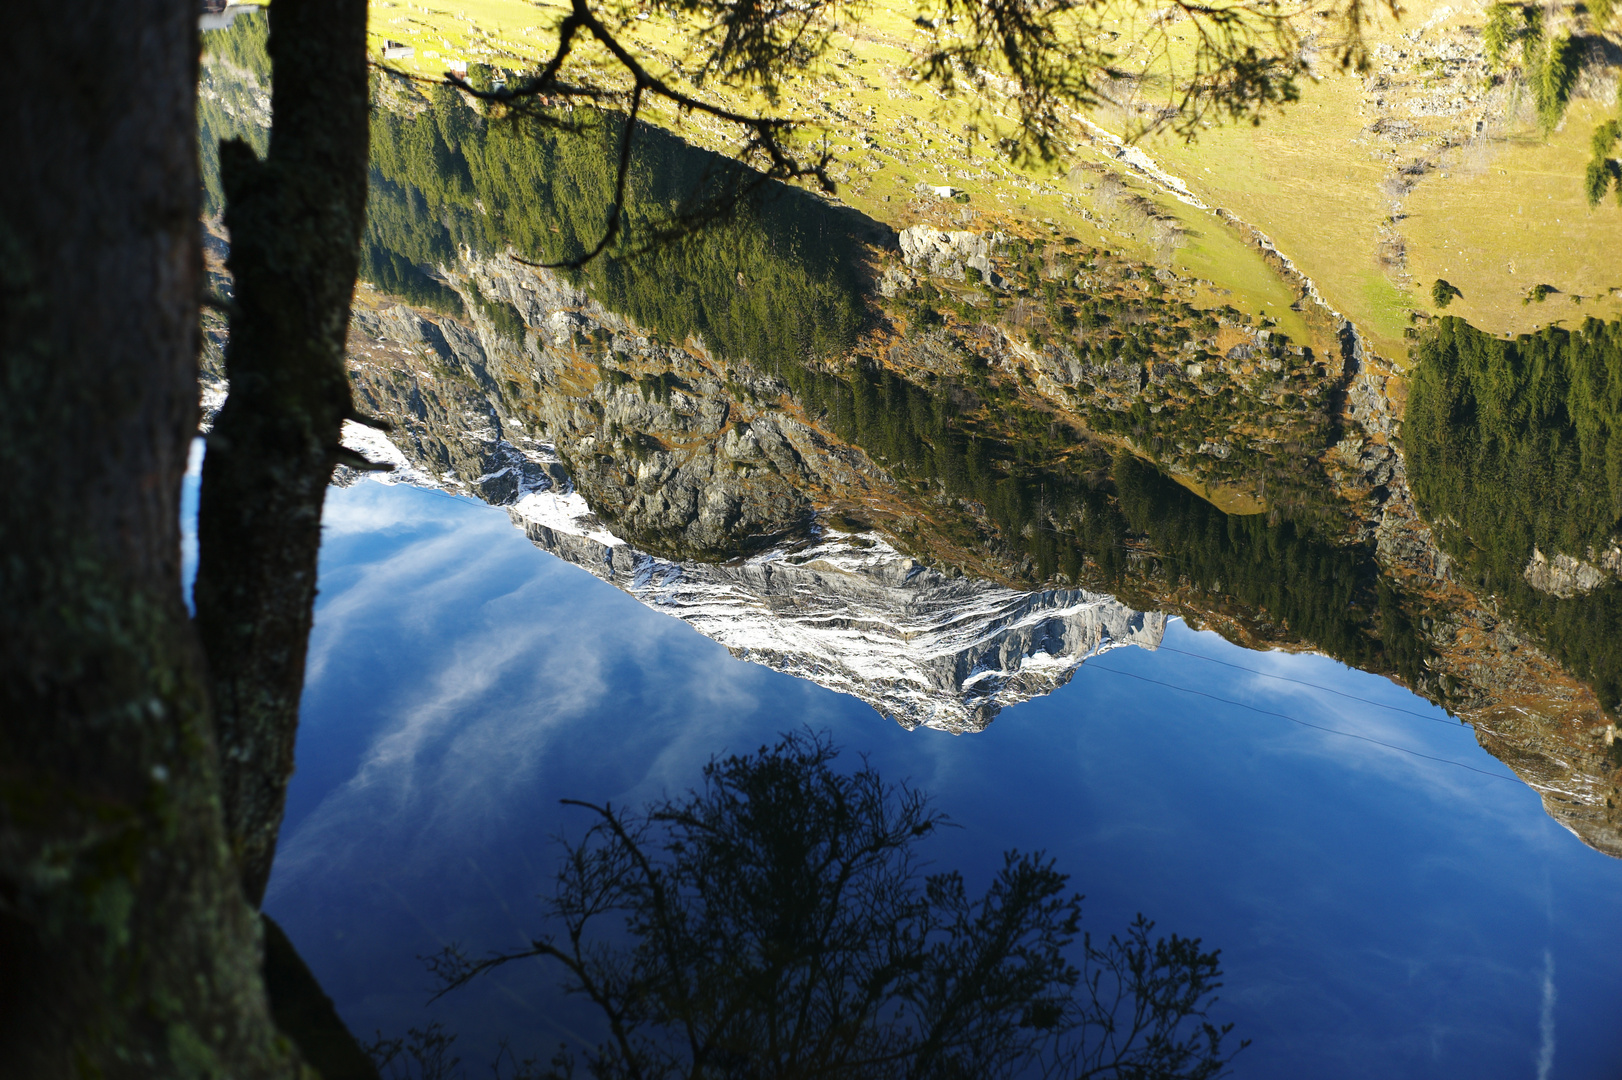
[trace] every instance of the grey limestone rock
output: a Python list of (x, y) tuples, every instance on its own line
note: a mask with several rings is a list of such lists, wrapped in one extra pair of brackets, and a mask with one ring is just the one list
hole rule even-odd
[(994, 271), (990, 258), (997, 238), (968, 231), (945, 232), (920, 223), (900, 232), (900, 245), (906, 266), (960, 281), (966, 277), (965, 267), (972, 267), (981, 273), (983, 280), (1000, 288), (1006, 283)]
[(1163, 636), (1167, 616), (1136, 611), (1106, 596), (1072, 588), (1023, 593), (930, 570), (894, 550), (880, 537), (820, 529), (807, 542), (775, 547), (746, 560), (720, 565), (669, 561), (642, 552), (613, 536), (579, 498), (540, 493), (510, 508), (509, 514), (532, 542), (715, 639), (737, 656), (857, 697), (908, 728), (925, 726), (958, 733), (982, 730), (1007, 706), (1051, 692), (1067, 682), (1088, 657), (1125, 644), (1155, 649)]
[(1557, 553), (1550, 557), (1534, 546), (1532, 555), (1523, 571), (1523, 578), (1534, 588), (1562, 599), (1566, 599), (1591, 592), (1613, 578), (1612, 574), (1602, 567), (1569, 555)]

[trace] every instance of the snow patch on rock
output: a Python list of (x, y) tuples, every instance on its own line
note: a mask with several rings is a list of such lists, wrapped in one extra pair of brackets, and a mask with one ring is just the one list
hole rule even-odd
[(859, 698), (908, 728), (924, 726), (957, 733), (982, 730), (1002, 708), (1051, 692), (1066, 683), (1087, 658), (1123, 644), (1155, 649), (1164, 634), (1166, 615), (1134, 611), (1109, 596), (1076, 589), (1023, 592), (947, 575), (919, 564), (874, 534), (852, 534), (820, 526), (812, 542), (775, 548), (732, 564), (679, 563), (649, 555), (614, 537), (577, 493), (545, 490), (526, 495), (507, 510), (534, 544), (616, 586), (655, 610), (677, 617), (726, 647), (733, 655)]

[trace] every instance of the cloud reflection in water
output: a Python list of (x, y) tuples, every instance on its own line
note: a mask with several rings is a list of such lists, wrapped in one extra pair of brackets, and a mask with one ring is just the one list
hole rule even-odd
[[(1611, 1022), (1622, 996), (1612, 948), (1622, 865), (1586, 848), (1547, 817), (1531, 790), (1085, 666), (1066, 688), (1007, 711), (983, 734), (906, 733), (857, 701), (732, 658), (717, 644), (529, 545), (501, 511), (422, 490), (366, 483), (330, 493), (320, 599), (298, 760), (280, 856), (267, 900), (357, 1032), (398, 1031), (437, 1015), (463, 1034), (457, 1047), (471, 1063), (504, 1034), (529, 1053), (547, 1053), (561, 1039), (591, 1037), (585, 1012), (553, 996), (554, 972), (510, 971), (425, 1010), (427, 979), (415, 957), (457, 939), (474, 951), (519, 944), (537, 927), (533, 897), (549, 886), (553, 834), (581, 827), (556, 801), (563, 796), (631, 802), (691, 784), (710, 753), (754, 748), (790, 725), (829, 729), (849, 755), (866, 754), (886, 777), (910, 777), (961, 825), (936, 843), (935, 858), (983, 882), (1007, 847), (1047, 848), (1088, 895), (1087, 926), (1095, 932), (1122, 928), (1137, 910), (1225, 949), (1225, 1016), (1257, 1044), (1239, 1060), (1241, 1076), (1523, 1077), (1539, 1070), (1546, 1011), (1560, 1032), (1559, 1076), (1615, 1076), (1622, 1054)], [(1172, 653), (1110, 652), (1106, 665), (1500, 772), (1467, 731)], [(1167, 645), (1421, 712), (1443, 715), (1394, 685), (1320, 657), (1248, 652), (1173, 623)], [(1558, 1001), (1544, 995), (1545, 973), (1558, 956), (1563, 980)]]

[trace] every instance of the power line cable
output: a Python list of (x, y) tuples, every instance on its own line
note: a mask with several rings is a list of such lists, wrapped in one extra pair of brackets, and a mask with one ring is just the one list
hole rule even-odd
[(1094, 659), (1080, 666), (1082, 670), (1096, 669), (1154, 684), (1266, 715), (1282, 718), (1301, 726), (1362, 741), (1431, 761), (1452, 765), (1472, 772), (1521, 785), (1520, 778), (1477, 768), (1462, 762), (1430, 755), (1368, 736), (1316, 724), (1279, 712), (1259, 708), (1247, 703), (1221, 697), (1217, 695), (1102, 665)]
[(1351, 694), (1312, 682), (1270, 673), (1165, 645), (1159, 645), (1156, 650), (1172, 652), (1269, 678), (1312, 688), (1352, 700), (1424, 719), (1451, 727), (1460, 726), (1457, 722)]

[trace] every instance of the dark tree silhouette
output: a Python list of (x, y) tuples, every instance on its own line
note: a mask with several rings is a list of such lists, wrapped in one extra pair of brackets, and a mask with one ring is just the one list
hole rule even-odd
[(235, 290), (225, 368), (232, 388), (211, 432), (201, 487), (198, 526), (199, 560), (195, 594), (197, 628), (208, 655), (228, 838), (242, 868), (246, 898), (257, 907), (268, 880), (290, 775), (306, 649), (312, 619), (322, 504), (335, 463), (367, 464), (338, 443), (343, 420), (356, 418), (343, 359), (366, 201), (369, 109), (365, 47), (366, 6), (362, 0), (280, 0), (269, 9), (273, 128), (264, 160), (245, 143), (232, 140), (220, 148)]
[[(1218, 952), (1204, 952), (1198, 939), (1152, 937), (1153, 924), (1141, 916), (1123, 933), (1100, 942), (1080, 933), (1081, 901), (1049, 857), (1010, 852), (987, 890), (976, 898), (956, 871), (924, 876), (919, 845), (949, 823), (915, 788), (885, 783), (869, 766), (848, 774), (834, 769), (837, 750), (823, 737), (792, 733), (753, 754), (712, 759), (697, 790), (632, 811), (571, 801), (594, 818), (582, 839), (567, 846), (546, 914), (556, 934), (536, 939), (529, 948), (474, 961), (454, 947), (430, 961), (447, 991), (512, 961), (544, 956), (562, 967), (567, 991), (588, 997), (600, 1010), (609, 1035), (582, 1063), (592, 1078), (718, 1077), (991, 1078), (1016, 1076), (1210, 1078), (1226, 1073), (1229, 1029), (1207, 1020), (1221, 977)], [(535, 1076), (571, 1076), (576, 1063), (565, 1053)]]
[(198, 294), (201, 286), (196, 139), (197, 15), (191, 4), (134, 0), (70, 12), (35, 1), (7, 8), (12, 60), (0, 68), (0, 137), (12, 157), (0, 177), (0, 456), (9, 482), (0, 524), (0, 983), (0, 1070), (10, 1077), (296, 1076), (297, 1060), (271, 1020), (259, 974), (258, 919), (243, 898), (224, 833), (207, 664), (181, 594), (179, 493), (197, 415)]
[(1431, 295), (1433, 302), (1438, 309), (1446, 309), (1451, 303), (1453, 299), (1463, 297), (1462, 291), (1444, 279), (1435, 279), (1431, 289)]

